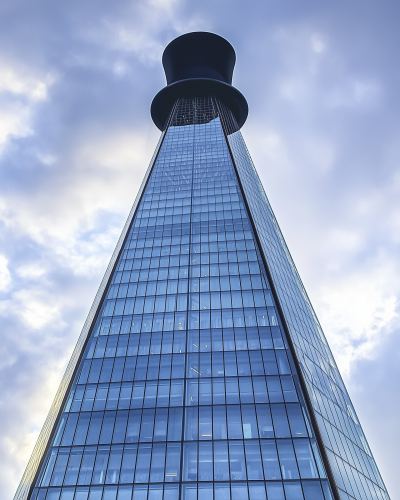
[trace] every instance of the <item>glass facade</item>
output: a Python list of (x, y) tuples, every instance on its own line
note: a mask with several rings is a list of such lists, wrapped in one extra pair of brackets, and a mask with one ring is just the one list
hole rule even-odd
[(309, 397), (314, 424), (319, 432), (329, 465), (341, 499), (390, 499), (387, 492), (358, 419), (323, 332), (297, 271), (249, 154), (240, 131), (235, 131), (228, 139), (247, 202), (282, 312), (295, 355), (298, 361), (306, 392)]
[(289, 500), (382, 499), (389, 498), (331, 354), (283, 240), (232, 113), (215, 97), (180, 98), (175, 104), (120, 245), (115, 262), (85, 340), (67, 392), (28, 498), (38, 500)]

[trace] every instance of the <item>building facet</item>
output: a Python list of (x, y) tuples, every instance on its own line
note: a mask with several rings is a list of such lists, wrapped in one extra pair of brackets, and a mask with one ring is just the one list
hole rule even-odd
[(247, 115), (247, 102), (231, 84), (236, 53), (225, 39), (209, 33), (190, 33), (173, 40), (164, 52), (163, 61), (168, 85), (153, 100), (151, 112), (154, 122), (163, 132), (32, 456), (14, 500), (303, 500), (383, 500), (389, 497), (325, 337), (298, 274), (240, 132)]

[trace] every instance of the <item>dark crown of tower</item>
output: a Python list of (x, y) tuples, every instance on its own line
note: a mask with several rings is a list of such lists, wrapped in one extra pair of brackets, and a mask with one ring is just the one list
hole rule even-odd
[(168, 85), (158, 93), (153, 100), (151, 107), (151, 115), (154, 122), (160, 130), (164, 130), (173, 105), (181, 97), (186, 97), (208, 95), (214, 95), (227, 105), (236, 119), (239, 128), (245, 123), (248, 113), (248, 107), (246, 99), (236, 88), (231, 85), (236, 58), (235, 52), (232, 46), (228, 41), (216, 34), (204, 32), (193, 32), (181, 36), (170, 42), (164, 51), (162, 61)]

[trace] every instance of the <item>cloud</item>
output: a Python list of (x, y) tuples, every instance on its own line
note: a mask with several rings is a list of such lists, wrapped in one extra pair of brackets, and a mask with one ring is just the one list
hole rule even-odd
[[(18, 103), (11, 103), (5, 104), (2, 108), (2, 113), (0, 119), (0, 155), (10, 136), (15, 137), (26, 137), (33, 134), (33, 131), (30, 125), (31, 119), (31, 111), (30, 107), (17, 102)], [(0, 99), (0, 104), (2, 100)]]
[[(363, 3), (363, 16), (359, 16), (360, 5), (337, 2), (330, 5), (308, 0), (299, 7), (285, 3), (255, 2), (250, 10), (243, 2), (190, 2), (185, 0), (123, 1), (115, 5), (103, 0), (57, 4), (44, 0), (34, 3), (17, 0), (4, 9), (0, 26), (0, 152), (0, 260), (2, 339), (0, 347), (0, 424), (4, 432), (0, 444), (0, 488), (5, 498), (12, 498), (65, 367), (153, 151), (159, 135), (148, 116), (151, 99), (165, 83), (159, 59), (165, 44), (185, 31), (214, 30), (229, 39), (238, 51), (234, 82), (250, 102), (250, 115), (243, 132), (292, 254), (356, 402), (358, 414), (374, 442), (374, 452), (387, 458), (381, 464), (396, 463), (398, 445), (393, 437), (378, 430), (378, 426), (394, 429), (395, 388), (385, 380), (398, 376), (395, 367), (400, 342), (398, 334), (400, 197), (397, 70), (394, 63), (399, 42), (398, 9), (394, 3), (384, 7)], [(379, 415), (369, 408), (372, 387), (379, 392)], [(389, 474), (384, 475), (394, 496), (397, 486)], [(372, 370), (382, 378), (373, 386)]]
[(340, 88), (336, 88), (332, 90), (327, 99), (328, 105), (334, 108), (339, 107), (359, 108), (367, 111), (376, 108), (382, 98), (383, 91), (381, 85), (377, 82), (365, 79), (366, 80), (356, 79), (343, 83)]
[(321, 53), (326, 50), (326, 44), (324, 40), (324, 37), (316, 33), (311, 36), (311, 46), (313, 51), (317, 53)]
[(8, 268), (8, 261), (5, 256), (0, 254), (0, 292), (5, 291), (6, 291), (9, 286), (11, 282), (11, 277), (10, 272)]
[(41, 78), (35, 76), (26, 71), (18, 70), (9, 66), (3, 60), (3, 66), (0, 66), (0, 103), (2, 110), (0, 118), (0, 155), (10, 137), (18, 137), (22, 138), (27, 137), (33, 134), (32, 124), (34, 112), (37, 103), (46, 99), (49, 87), (54, 83), (55, 79), (54, 75), (48, 74)]
[(0, 69), (0, 92), (8, 92), (12, 94), (23, 96), (32, 101), (40, 101), (47, 98), (48, 90), (49, 86), (54, 82), (55, 78), (53, 75), (49, 74), (42, 78), (38, 78), (28, 73), (22, 71), (18, 72), (16, 69), (3, 65)]
[[(177, 33), (176, 28), (174, 29), (176, 10), (179, 6), (181, 0), (148, 0), (141, 3), (127, 3), (114, 13), (110, 13), (102, 18), (100, 22), (93, 23), (88, 30), (86, 25), (79, 35), (82, 39), (111, 50), (121, 58), (132, 53), (141, 63), (153, 66), (159, 62), (165, 45), (155, 36), (162, 26), (167, 26)], [(118, 60), (116, 68), (123, 72), (128, 71), (124, 62)]]
[(346, 379), (350, 381), (351, 370), (360, 359), (370, 359), (374, 357), (377, 348), (384, 340), (382, 331), (388, 336), (397, 324), (399, 305), (398, 297), (394, 294), (384, 295), (381, 288), (376, 286), (376, 279), (366, 280), (364, 275), (352, 275), (350, 280), (342, 280), (342, 284), (337, 282), (335, 288), (321, 289), (322, 295), (317, 301), (320, 314), (320, 319), (328, 336), (330, 347), (334, 351), (336, 361), (342, 374)]
[(47, 294), (42, 294), (37, 290), (21, 290), (14, 293), (12, 302), (7, 304), (12, 309), (7, 308), (7, 314), (18, 314), (22, 321), (29, 328), (36, 330), (41, 329), (50, 323), (55, 324), (61, 320), (60, 315), (61, 311), (59, 309), (56, 298), (52, 298)]

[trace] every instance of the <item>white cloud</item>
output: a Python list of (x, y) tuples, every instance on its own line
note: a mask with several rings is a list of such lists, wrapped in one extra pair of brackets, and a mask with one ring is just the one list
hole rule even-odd
[(38, 77), (31, 74), (28, 71), (18, 70), (9, 66), (4, 62), (0, 68), (0, 92), (9, 92), (16, 95), (20, 95), (25, 97), (32, 101), (40, 101), (47, 98), (48, 90), (55, 80), (55, 74), (49, 73), (43, 77)]
[(148, 63), (154, 64), (160, 60), (163, 48), (161, 44), (154, 39), (149, 33), (142, 29), (135, 30), (127, 23), (108, 20), (105, 20), (103, 26), (102, 33), (98, 33), (96, 38), (102, 38), (106, 33), (106, 38), (105, 43), (115, 49), (126, 52), (131, 52), (137, 55), (140, 61)]
[(40, 79), (27, 71), (17, 70), (4, 63), (2, 67), (0, 65), (0, 102), (2, 110), (0, 117), (0, 154), (1, 154), (9, 138), (14, 137), (24, 138), (33, 134), (32, 123), (35, 108), (38, 102), (45, 100), (47, 97), (49, 87), (55, 82), (55, 76), (51, 74), (46, 75)]
[(16, 274), (21, 277), (24, 278), (31, 279), (35, 279), (41, 276), (45, 273), (45, 269), (43, 267), (36, 263), (30, 263), (32, 264), (27, 264), (20, 267), (16, 269)]
[(342, 374), (350, 381), (352, 369), (358, 361), (373, 358), (377, 350), (398, 327), (398, 313), (400, 305), (400, 285), (398, 279), (400, 264), (398, 257), (398, 220), (391, 213), (398, 213), (398, 186), (388, 178), (388, 184), (376, 186), (370, 184), (358, 190), (353, 187), (347, 197), (347, 190), (341, 191), (337, 189), (340, 203), (333, 199), (331, 194), (324, 191), (318, 195), (328, 197), (328, 203), (320, 204), (321, 214), (312, 213), (318, 205), (303, 195), (304, 202), (308, 207), (305, 213), (310, 214), (308, 222), (303, 224), (293, 248), (295, 252), (301, 249), (304, 254), (301, 258), (307, 267), (301, 274), (310, 280), (308, 288), (319, 318)]
[(11, 137), (26, 137), (33, 134), (33, 131), (31, 127), (31, 122), (32, 112), (31, 107), (18, 102), (5, 103), (2, 107), (2, 111), (0, 117), (0, 155), (7, 141)]
[(322, 53), (327, 48), (322, 36), (314, 33), (311, 37), (311, 46), (313, 51), (317, 53)]
[[(130, 3), (122, 15), (106, 16), (98, 23), (86, 27), (80, 33), (80, 37), (91, 42), (120, 53), (119, 56), (134, 54), (141, 63), (152, 66), (160, 63), (165, 44), (156, 34), (165, 31), (171, 33), (171, 39), (178, 35), (192, 31), (206, 31), (211, 29), (209, 16), (202, 15), (197, 12), (191, 12), (182, 18), (180, 10), (185, 2), (181, 0), (145, 0), (140, 3)], [(120, 77), (128, 71), (127, 62), (119, 61), (108, 67), (115, 75)]]
[(358, 359), (373, 358), (376, 347), (384, 341), (384, 336), (391, 333), (391, 326), (398, 316), (397, 309), (400, 303), (392, 287), (388, 286), (387, 279), (388, 269), (376, 269), (375, 275), (370, 275), (368, 280), (363, 272), (358, 274), (353, 273), (347, 277), (342, 274), (340, 279), (329, 287), (322, 287), (317, 302), (320, 320), (341, 372), (346, 377), (350, 376), (352, 366)]
[(8, 267), (8, 261), (5, 256), (0, 254), (0, 291), (6, 291), (8, 288), (11, 282), (11, 276)]
[(327, 94), (327, 102), (329, 106), (333, 108), (342, 107), (357, 108), (363, 110), (368, 110), (376, 108), (380, 103), (383, 93), (382, 86), (376, 81), (372, 80), (347, 77), (346, 81), (341, 82)]
[[(57, 161), (61, 164), (47, 172), (47, 178), (27, 197), (25, 192), (10, 194), (6, 197), (0, 198), (0, 220), (8, 231), (15, 237), (31, 238), (43, 251), (41, 260), (23, 264), (17, 268), (17, 273), (22, 279), (31, 280), (43, 276), (46, 271), (46, 260), (52, 266), (70, 270), (74, 275), (90, 277), (103, 272), (109, 260), (119, 236), (122, 226), (136, 195), (151, 155), (153, 136), (149, 142), (145, 132), (130, 130), (96, 130), (85, 136), (80, 136), (71, 149), (68, 160), (62, 157)], [(52, 315), (52, 310), (42, 312), (42, 307), (24, 308), (27, 321), (36, 325), (42, 324), (46, 314)], [(61, 182), (58, 168), (63, 169)]]
[(55, 164), (57, 161), (57, 157), (48, 153), (37, 153), (37, 156), (40, 162), (43, 164), (47, 166), (51, 166)]
[(14, 315), (20, 318), (26, 326), (35, 330), (39, 330), (48, 324), (63, 326), (62, 316), (58, 297), (53, 297), (49, 294), (36, 289), (23, 289), (13, 293), (11, 299), (3, 302), (0, 312), (3, 316), (7, 316)]
[[(163, 49), (162, 43), (154, 36), (154, 32), (159, 30), (161, 25), (167, 26), (174, 23), (175, 16), (174, 12), (181, 0), (148, 0), (138, 4), (130, 4), (123, 16), (112, 16), (104, 17), (101, 22), (90, 27), (85, 26), (85, 30), (80, 33), (81, 38), (116, 51), (135, 54), (142, 63), (153, 65), (159, 63)], [(121, 70), (126, 71), (126, 65), (119, 63), (111, 69), (120, 75)]]
[(298, 77), (296, 78), (292, 76), (290, 78), (286, 78), (280, 83), (279, 88), (280, 95), (284, 100), (294, 101), (299, 100), (307, 94), (309, 90), (307, 86), (307, 82), (303, 79)]

